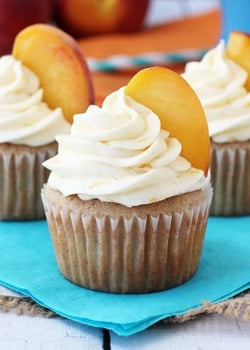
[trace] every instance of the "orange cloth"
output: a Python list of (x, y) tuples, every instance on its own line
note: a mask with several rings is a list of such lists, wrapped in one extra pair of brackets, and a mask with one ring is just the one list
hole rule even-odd
[[(180, 20), (166, 23), (149, 28), (137, 33), (127, 34), (116, 33), (79, 39), (78, 42), (85, 57), (92, 57), (102, 59), (108, 58), (109, 56), (121, 54), (126, 55), (138, 55), (150, 52), (156, 52), (163, 53), (186, 49), (203, 49), (213, 47), (217, 42), (220, 36), (221, 24), (220, 14), (219, 10), (215, 10), (198, 16), (184, 18)], [(129, 80), (135, 73), (135, 71), (122, 71), (118, 72), (92, 72), (97, 104), (101, 104), (105, 96), (122, 86), (126, 85)], [(170, 68), (180, 73), (183, 69), (183, 64), (172, 66)]]

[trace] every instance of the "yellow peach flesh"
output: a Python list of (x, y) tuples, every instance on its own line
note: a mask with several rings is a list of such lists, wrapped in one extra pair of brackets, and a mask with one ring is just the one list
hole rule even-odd
[(131, 79), (125, 88), (125, 93), (136, 101), (144, 105), (157, 114), (161, 121), (161, 128), (169, 131), (171, 136), (179, 140), (182, 145), (182, 156), (188, 160), (194, 168), (202, 169), (206, 175), (207, 173), (210, 161), (210, 142), (207, 122), (203, 108), (196, 94), (187, 82), (178, 74), (166, 68), (160, 67), (154, 67), (141, 70)]
[(36, 24), (28, 27), (21, 31), (15, 39), (12, 52), (13, 56), (20, 61), (38, 75), (41, 85), (44, 90), (44, 100), (52, 108), (61, 107), (63, 111), (65, 118), (71, 123), (74, 114), (80, 113), (85, 111), (89, 104), (94, 103), (94, 96), (92, 82), (89, 70), (85, 60), (77, 44), (73, 38), (61, 30), (50, 25), (42, 24)]
[(226, 49), (227, 56), (238, 64), (247, 71), (248, 75), (248, 77), (245, 85), (248, 90), (250, 90), (250, 59), (249, 61), (250, 53), (250, 36), (245, 33), (241, 32), (236, 32), (236, 31), (230, 33)]

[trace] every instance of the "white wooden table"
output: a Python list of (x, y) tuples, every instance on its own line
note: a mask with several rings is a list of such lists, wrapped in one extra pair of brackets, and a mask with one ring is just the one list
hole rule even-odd
[[(121, 350), (136, 350), (140, 349), (147, 350), (166, 350), (164, 349), (179, 350), (250, 350), (250, 323), (239, 322), (237, 319), (229, 319), (216, 315), (207, 315), (199, 316), (194, 320), (179, 324), (168, 324), (151, 328), (135, 335), (128, 337), (120, 337), (113, 333), (100, 329), (87, 326), (57, 317), (48, 319), (42, 316), (37, 316), (33, 317), (26, 315), (18, 316), (14, 310), (6, 313), (0, 311), (0, 350), (103, 350)], [(218, 4), (217, 0), (153, 0), (151, 11), (147, 19), (149, 24), (164, 21), (169, 18), (177, 18), (185, 15), (184, 11), (192, 11), (192, 13), (197, 13), (211, 8)], [(0, 295), (17, 295), (1, 286), (0, 286)], [(164, 12), (163, 8), (167, 4), (168, 10)]]
[[(42, 316), (17, 315), (15, 311), (6, 313), (0, 312), (0, 350), (7, 350), (103, 350), (137, 350), (141, 349), (146, 350), (164, 350), (168, 349), (175, 350), (246, 350), (250, 350), (250, 322), (240, 322), (236, 319), (230, 319), (215, 315), (206, 315), (200, 316), (193, 320), (183, 323), (169, 324), (153, 327), (147, 330), (129, 337), (122, 337), (110, 332), (100, 329), (87, 326), (68, 320), (59, 317), (51, 318), (46, 318)], [(18, 295), (0, 286), (0, 287), (0, 295)]]

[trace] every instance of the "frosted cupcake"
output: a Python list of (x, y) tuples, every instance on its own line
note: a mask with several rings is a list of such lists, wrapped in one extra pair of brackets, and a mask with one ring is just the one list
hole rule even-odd
[(44, 217), (44, 212), (40, 197), (40, 191), (43, 183), (47, 181), (48, 175), (48, 171), (41, 166), (42, 162), (56, 154), (57, 150), (57, 144), (55, 141), (55, 134), (58, 132), (67, 132), (70, 128), (70, 124), (64, 119), (61, 108), (51, 110), (43, 100), (43, 91), (40, 87), (39, 80), (37, 76), (20, 62), (10, 55), (0, 57), (0, 183), (0, 220), (40, 219)]
[(248, 77), (247, 73), (242, 67), (232, 60), (228, 58), (226, 51), (224, 42), (222, 40), (215, 48), (210, 50), (203, 58), (200, 62), (191, 62), (187, 64), (183, 76), (190, 84), (196, 92), (204, 108), (208, 122), (211, 144), (211, 180), (214, 191), (210, 214), (218, 216), (227, 216), (246, 215), (250, 214), (250, 188), (249, 184), (250, 174), (250, 94), (244, 86)]
[(51, 171), (48, 182), (43, 188), (42, 195), (46, 216), (54, 247), (57, 262), (60, 270), (67, 279), (81, 286), (96, 290), (119, 293), (142, 293), (163, 290), (183, 283), (192, 277), (197, 268), (200, 258), (212, 191), (203, 171), (195, 168), (181, 156), (181, 144), (165, 130), (161, 129), (161, 121), (155, 113), (126, 94), (123, 87), (107, 97), (101, 108), (93, 105), (88, 108), (86, 113), (75, 115), (70, 134), (56, 136), (59, 146), (58, 154), (45, 162), (44, 166)]
[(73, 114), (85, 110), (89, 103), (93, 101), (92, 84), (85, 60), (73, 38), (62, 31), (52, 26), (43, 24), (37, 24), (24, 28), (15, 39), (12, 54), (0, 58), (0, 220), (30, 220), (44, 218), (44, 211), (40, 194), (42, 185), (47, 181), (49, 171), (42, 166), (42, 162), (51, 157), (57, 153), (57, 144), (55, 140), (55, 133), (69, 133)]

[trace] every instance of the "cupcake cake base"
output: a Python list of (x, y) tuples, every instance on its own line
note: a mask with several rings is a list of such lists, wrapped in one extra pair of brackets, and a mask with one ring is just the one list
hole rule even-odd
[(98, 200), (83, 201), (76, 195), (65, 197), (58, 191), (46, 184), (41, 192), (46, 216), (54, 247), (57, 263), (62, 274), (75, 284), (94, 290), (117, 293), (143, 293), (164, 290), (183, 283), (192, 277), (198, 266), (202, 249), (208, 214), (212, 195), (212, 191), (209, 185), (204, 189), (173, 197), (160, 202), (129, 208), (119, 204), (102, 202)]

